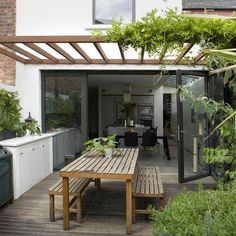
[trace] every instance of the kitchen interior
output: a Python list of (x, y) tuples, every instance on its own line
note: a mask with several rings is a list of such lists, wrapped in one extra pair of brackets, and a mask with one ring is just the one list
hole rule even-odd
[[(145, 153), (150, 156), (154, 156), (159, 163), (162, 162), (163, 167), (167, 169), (163, 171), (173, 174), (177, 174), (178, 163), (177, 160), (177, 144), (175, 138), (177, 118), (176, 97), (176, 79), (175, 75), (146, 74), (138, 73), (133, 74), (115, 73), (103, 73), (105, 74), (88, 74), (88, 98), (89, 138), (92, 138), (114, 134), (123, 135), (126, 131), (131, 130), (137, 132), (139, 136), (148, 129), (152, 127), (157, 129), (157, 136), (168, 136), (170, 152), (171, 152), (171, 161), (166, 160), (162, 140), (158, 141), (159, 144), (154, 152)], [(120, 146), (124, 146), (124, 140), (120, 140)], [(141, 148), (142, 139), (139, 139), (139, 144)]]

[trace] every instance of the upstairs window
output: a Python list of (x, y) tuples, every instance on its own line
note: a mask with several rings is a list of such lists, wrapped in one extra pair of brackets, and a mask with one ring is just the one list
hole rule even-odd
[(136, 0), (93, 0), (94, 11), (93, 12), (93, 23), (96, 24), (111, 24), (112, 20), (113, 19), (118, 20), (123, 17), (124, 23), (129, 23), (133, 21), (134, 21), (134, 1)]

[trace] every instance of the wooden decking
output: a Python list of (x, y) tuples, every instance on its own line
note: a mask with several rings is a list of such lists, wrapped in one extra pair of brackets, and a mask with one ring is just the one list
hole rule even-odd
[[(7, 205), (0, 208), (0, 235), (47, 235), (89, 235), (125, 235), (125, 189), (124, 191), (125, 181), (119, 181), (103, 180), (101, 190), (98, 190), (92, 182), (88, 187), (88, 190), (84, 193), (84, 197), (82, 202), (83, 212), (83, 223), (79, 224), (76, 220), (76, 215), (75, 213), (70, 222), (71, 227), (69, 231), (63, 231), (62, 214), (57, 215), (56, 222), (49, 222), (48, 211), (48, 190), (59, 178), (59, 173), (54, 173), (39, 184), (34, 187), (17, 200), (11, 205)], [(133, 226), (133, 235), (151, 235), (151, 226), (148, 217), (139, 215), (141, 216), (137, 216), (137, 222)], [(165, 201), (177, 194), (186, 185), (191, 189), (195, 188), (193, 184), (182, 185), (174, 183), (165, 183), (164, 181), (163, 186), (165, 190)], [(153, 205), (158, 204), (158, 201), (154, 200)], [(137, 204), (142, 204), (142, 202), (137, 202)]]

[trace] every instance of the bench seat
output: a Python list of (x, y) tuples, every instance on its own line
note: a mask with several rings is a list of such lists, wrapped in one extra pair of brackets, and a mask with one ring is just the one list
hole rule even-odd
[[(89, 178), (69, 178), (69, 197), (73, 197), (72, 198), (69, 203), (69, 207), (70, 206), (76, 201), (76, 209), (70, 209), (70, 212), (74, 212), (77, 213), (77, 221), (81, 223), (82, 217), (81, 198), (81, 196), (83, 192), (90, 182), (92, 180)], [(62, 180), (60, 180), (55, 184), (49, 188), (48, 192), (49, 196), (49, 215), (50, 221), (55, 221), (55, 211), (62, 211), (62, 209), (56, 208), (55, 207), (55, 195), (63, 195), (63, 191)]]
[(133, 196), (133, 220), (135, 223), (135, 214), (147, 214), (151, 213), (148, 210), (144, 209), (136, 209), (135, 198), (159, 198), (161, 206), (162, 205), (163, 205), (164, 196), (164, 192), (163, 188), (160, 174), (159, 167), (138, 167), (136, 170), (133, 183), (132, 198)]

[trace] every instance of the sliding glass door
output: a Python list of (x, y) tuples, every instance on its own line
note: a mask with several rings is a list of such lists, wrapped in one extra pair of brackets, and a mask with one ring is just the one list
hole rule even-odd
[[(179, 173), (179, 182), (185, 182), (200, 178), (209, 175), (209, 169), (208, 165), (204, 163), (203, 158), (203, 151), (204, 145), (202, 141), (208, 132), (208, 123), (206, 115), (203, 110), (196, 110), (187, 100), (181, 101), (178, 95), (177, 105), (178, 113), (178, 120), (177, 131), (178, 143)], [(205, 73), (201, 72), (177, 71), (177, 86), (182, 86), (192, 92), (194, 96), (202, 96), (206, 94), (207, 88), (207, 78)]]

